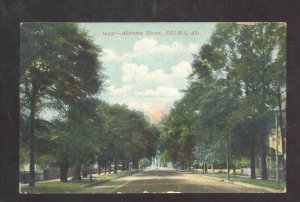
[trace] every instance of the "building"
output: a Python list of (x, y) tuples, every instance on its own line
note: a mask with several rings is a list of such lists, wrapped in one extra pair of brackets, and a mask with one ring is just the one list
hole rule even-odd
[[(269, 134), (269, 139), (268, 144), (269, 142), (269, 147), (270, 149), (274, 149), (275, 152), (276, 150), (276, 129), (273, 129), (270, 135)], [(281, 132), (282, 131), (278, 130), (278, 155), (282, 155), (282, 145)]]

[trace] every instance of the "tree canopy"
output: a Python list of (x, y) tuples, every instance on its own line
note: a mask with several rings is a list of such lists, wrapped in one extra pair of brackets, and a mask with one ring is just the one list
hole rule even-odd
[(100, 92), (103, 86), (104, 79), (103, 68), (98, 58), (101, 54), (101, 49), (93, 43), (87, 32), (82, 29), (75, 23), (22, 23), (20, 26), (20, 66), (21, 70), (20, 85), (21, 110), (27, 119), (29, 129), (24, 131), (24, 135), (28, 134), (28, 143), (30, 166), (30, 186), (34, 186), (35, 147), (37, 139), (37, 120), (41, 115), (42, 112), (48, 109), (61, 112), (63, 115), (72, 108), (76, 108), (81, 102)]
[[(159, 131), (149, 121), (143, 113), (130, 109), (125, 106), (108, 104), (98, 98), (104, 87), (105, 77), (101, 59), (102, 49), (93, 42), (89, 34), (76, 23), (21, 23), (20, 66), (21, 70), (20, 85), (21, 116), (20, 155), (22, 164), (30, 162), (30, 186), (34, 186), (35, 165), (46, 166), (53, 165), (60, 168), (60, 177), (62, 182), (67, 182), (69, 167), (75, 167), (74, 179), (80, 179), (82, 171), (86, 173), (98, 161), (99, 168), (108, 166), (113, 162), (116, 170), (119, 162), (124, 161), (128, 165), (131, 161), (132, 167), (136, 168), (140, 159), (145, 157), (150, 158), (156, 153), (156, 146), (159, 135)], [(48, 116), (54, 111), (57, 116)], [(29, 150), (29, 157), (25, 154)]]
[[(218, 23), (208, 43), (202, 45), (192, 64), (192, 73), (189, 77), (190, 84), (184, 92), (184, 96), (177, 103), (163, 122), (164, 126), (161, 136), (162, 147), (173, 162), (180, 162), (180, 150), (173, 149), (174, 145), (177, 149), (187, 144), (181, 139), (187, 134), (196, 136), (196, 142), (190, 141), (190, 147), (196, 148), (194, 159), (213, 162), (221, 157), (224, 161), (228, 160), (232, 164), (234, 159), (240, 159), (248, 157), (251, 159), (251, 176), (255, 179), (255, 159), (258, 154), (261, 160), (263, 180), (268, 178), (266, 169), (267, 139), (274, 124), (274, 110), (279, 109), (282, 123), (283, 119), (282, 113), (285, 106), (285, 40), (286, 25), (282, 23), (256, 23), (252, 25), (246, 25), (239, 23)], [(222, 158), (220, 154), (228, 149), (228, 155)], [(284, 127), (281, 123), (282, 130), (284, 135)], [(191, 160), (185, 158), (186, 162)], [(225, 146), (228, 141), (228, 148)]]

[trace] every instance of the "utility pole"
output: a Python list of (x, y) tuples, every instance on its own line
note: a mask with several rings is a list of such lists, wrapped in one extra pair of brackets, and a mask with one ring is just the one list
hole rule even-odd
[(276, 135), (276, 154), (275, 152), (276, 160), (276, 175), (277, 187), (279, 187), (279, 179), (278, 164), (278, 130), (277, 115), (277, 111), (275, 111), (275, 119)]
[(228, 143), (228, 133), (226, 133), (226, 147), (227, 161), (227, 180), (231, 179), (230, 178), (229, 169), (229, 158)]

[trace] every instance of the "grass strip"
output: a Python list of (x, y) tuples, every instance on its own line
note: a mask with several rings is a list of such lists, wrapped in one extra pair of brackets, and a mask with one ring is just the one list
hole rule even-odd
[[(248, 177), (236, 176), (237, 177), (231, 176), (230, 175), (230, 180), (227, 180), (227, 175), (225, 174), (209, 174), (205, 176), (216, 178), (229, 182), (233, 182), (233, 183), (237, 182), (239, 183), (242, 185), (248, 184), (256, 186), (256, 188), (269, 188), (269, 191), (284, 191), (284, 187), (287, 185), (282, 181), (279, 182), (279, 187), (276, 180), (268, 180), (256, 179), (252, 179)], [(240, 183), (244, 183), (242, 184)]]
[(116, 174), (98, 175), (93, 176), (92, 180), (91, 182), (89, 178), (83, 178), (80, 180), (70, 180), (66, 183), (58, 181), (52, 181), (40, 183), (36, 183), (35, 187), (30, 187), (27, 185), (21, 187), (21, 193), (38, 194), (59, 193), (75, 193), (80, 191), (86, 188), (96, 186), (103, 183), (122, 177), (126, 176), (131, 175), (138, 172), (139, 171), (132, 171), (130, 172), (125, 172)]

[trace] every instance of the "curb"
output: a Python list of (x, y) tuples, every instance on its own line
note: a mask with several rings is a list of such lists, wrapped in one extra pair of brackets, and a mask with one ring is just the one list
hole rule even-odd
[(204, 175), (200, 175), (206, 178), (219, 181), (228, 183), (233, 184), (239, 185), (251, 188), (261, 189), (274, 193), (287, 193), (283, 191), (282, 190), (270, 188), (258, 185), (255, 185), (242, 182), (235, 181), (224, 179), (219, 178), (215, 177), (208, 176)]

